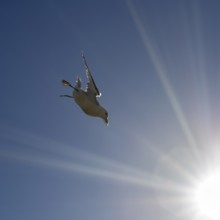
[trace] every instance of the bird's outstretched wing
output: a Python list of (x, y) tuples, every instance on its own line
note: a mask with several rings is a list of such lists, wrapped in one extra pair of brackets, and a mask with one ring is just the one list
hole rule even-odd
[(97, 97), (101, 96), (101, 94), (98, 89), (95, 83), (90, 71), (85, 58), (84, 54), (82, 52), (82, 56), (84, 63), (86, 71), (86, 75), (88, 80), (86, 90), (87, 93), (95, 95), (95, 97)]

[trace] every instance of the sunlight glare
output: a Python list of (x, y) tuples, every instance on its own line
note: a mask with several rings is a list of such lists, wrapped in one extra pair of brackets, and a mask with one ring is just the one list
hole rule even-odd
[(215, 220), (220, 219), (220, 211), (219, 207), (220, 201), (220, 172), (218, 175), (216, 174), (209, 175), (209, 176), (205, 178), (200, 182), (198, 184), (195, 191), (195, 202), (198, 213), (200, 215), (209, 217), (211, 220)]

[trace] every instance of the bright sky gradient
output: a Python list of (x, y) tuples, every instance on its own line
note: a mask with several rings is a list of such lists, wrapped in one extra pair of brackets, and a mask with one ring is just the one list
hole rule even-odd
[[(196, 220), (201, 219), (191, 198), (194, 185), (206, 174), (220, 166), (220, 98), (220, 0), (122, 0), (90, 0), (62, 1), (55, 0), (21, 1), (4, 1), (0, 2), (0, 25), (1, 29), (0, 52), (0, 203), (0, 219), (9, 220), (161, 220)], [(81, 54), (84, 50), (87, 61), (97, 85), (102, 94), (99, 102), (109, 111), (109, 127), (100, 119), (86, 116), (72, 100), (58, 97), (62, 94), (71, 94), (71, 89), (62, 86), (61, 80), (65, 79), (73, 83), (77, 76), (81, 77), (85, 88), (86, 78)]]

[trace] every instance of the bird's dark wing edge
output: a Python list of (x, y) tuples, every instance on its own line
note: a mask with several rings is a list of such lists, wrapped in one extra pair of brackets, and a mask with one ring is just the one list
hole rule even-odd
[(90, 83), (92, 83), (94, 88), (96, 92), (96, 96), (101, 96), (101, 94), (98, 89), (93, 78), (88, 66), (87, 61), (86, 63), (86, 59), (83, 52), (82, 51), (82, 56), (84, 63), (86, 71), (87, 79), (88, 77), (89, 82), (87, 83), (87, 87), (89, 87), (88, 83), (89, 84)]

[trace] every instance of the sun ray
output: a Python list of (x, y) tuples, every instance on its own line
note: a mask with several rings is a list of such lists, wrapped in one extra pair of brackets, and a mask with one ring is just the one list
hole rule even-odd
[(122, 163), (90, 152), (87, 152), (73, 146), (66, 144), (37, 135), (27, 131), (25, 131), (7, 126), (1, 127), (0, 125), (0, 137), (7, 139), (16, 143), (17, 144), (22, 144), (23, 146), (27, 146), (27, 148), (31, 147), (37, 151), (42, 152), (46, 152), (54, 155), (59, 157), (63, 156), (67, 158), (72, 160), (76, 159), (77, 160), (86, 162), (88, 164), (104, 167), (107, 169), (111, 169), (118, 170), (131, 174), (148, 177), (150, 174), (145, 171), (138, 170), (131, 166), (127, 164)]
[(205, 120), (205, 128), (204, 132), (207, 134), (210, 134), (206, 137), (209, 138), (208, 142), (210, 142), (212, 138), (211, 137), (212, 128), (211, 123), (211, 117), (210, 112), (211, 114), (210, 103), (208, 80), (206, 70), (206, 62), (204, 40), (204, 35), (202, 22), (200, 4), (199, 6), (199, 1), (193, 1), (194, 17), (195, 23), (194, 28), (195, 26), (195, 31), (197, 46), (198, 66), (200, 81), (199, 79), (201, 89), (199, 92), (199, 94), (202, 98), (201, 97), (202, 101), (200, 102), (202, 106), (203, 114), (203, 120)]
[[(41, 137), (31, 133), (19, 130), (5, 126), (3, 130), (0, 135), (1, 138), (5, 138), (10, 140), (10, 146), (12, 141), (17, 145), (27, 146), (25, 149), (14, 152), (7, 151), (1, 150), (1, 157), (5, 156), (3, 157), (14, 159), (25, 162), (32, 163), (39, 165), (49, 166), (57, 168), (60, 168), (84, 174), (88, 174), (108, 178), (127, 181), (129, 183), (135, 183), (144, 186), (153, 187), (154, 184), (151, 180), (151, 174), (146, 171), (137, 170), (131, 166), (97, 155), (82, 151), (70, 146), (56, 142), (56, 141)], [(35, 156), (26, 153), (30, 150), (27, 150), (31, 147), (35, 149)], [(49, 152), (48, 156), (44, 160), (42, 156), (45, 152)], [(10, 148), (7, 145), (6, 149)], [(67, 156), (64, 158), (61, 156)]]
[(151, 188), (159, 187), (150, 179), (145, 178), (147, 177), (143, 177), (143, 178), (126, 174), (119, 172), (106, 170), (102, 168), (93, 167), (85, 165), (67, 161), (61, 160), (54, 158), (44, 157), (35, 155), (31, 155), (24, 153), (14, 153), (5, 151), (1, 151), (0, 157), (8, 160), (8, 159), (17, 161), (33, 165), (42, 166), (45, 168), (52, 168), (65, 171), (67, 172), (76, 173), (93, 176), (94, 177), (98, 177), (106, 179), (110, 179), (119, 182), (125, 182), (123, 183), (139, 186)]
[[(9, 138), (11, 143), (12, 139), (15, 145), (27, 145), (25, 149), (19, 151), (13, 152), (1, 149), (1, 157), (16, 160), (25, 163), (40, 166), (68, 171), (96, 177), (100, 177), (138, 186), (166, 191), (179, 191), (184, 189), (184, 187), (174, 181), (166, 179), (148, 172), (133, 168), (132, 166), (114, 161), (108, 158), (78, 150), (70, 146), (45, 138), (38, 136), (34, 134), (5, 126), (3, 133), (2, 131), (0, 137)], [(34, 153), (34, 155), (29, 153), (28, 148), (31, 147), (37, 149)], [(51, 152), (47, 156), (45, 156), (45, 152)], [(61, 155), (67, 156), (64, 159)], [(9, 148), (7, 145), (5, 149)], [(173, 162), (174, 166), (177, 165)], [(182, 173), (183, 171), (179, 168)]]
[(198, 147), (196, 142), (190, 129), (190, 128), (179, 103), (170, 83), (166, 75), (167, 75), (165, 69), (160, 61), (160, 60), (153, 45), (151, 40), (148, 36), (143, 24), (142, 25), (141, 19), (136, 9), (135, 8), (132, 0), (127, 0), (127, 4), (131, 15), (143, 42), (146, 50), (150, 56), (151, 59), (153, 63), (159, 78), (164, 88), (165, 92), (169, 99), (174, 111), (177, 118), (190, 145), (194, 154), (197, 159), (200, 159), (199, 154)]
[[(210, 111), (211, 113), (210, 105), (208, 81), (206, 70), (206, 63), (204, 43), (204, 35), (201, 14), (201, 9), (199, 1), (192, 1), (191, 5), (192, 7), (192, 11), (187, 13), (186, 5), (183, 1), (179, 1), (179, 8), (182, 22), (183, 26), (183, 30), (185, 37), (187, 52), (188, 62), (190, 65), (190, 70), (196, 84), (195, 91), (196, 99), (198, 108), (197, 110), (200, 114), (205, 125), (202, 131), (206, 136), (206, 141), (211, 142), (211, 135), (212, 129), (211, 122), (211, 118)], [(195, 38), (193, 42), (193, 34)]]

